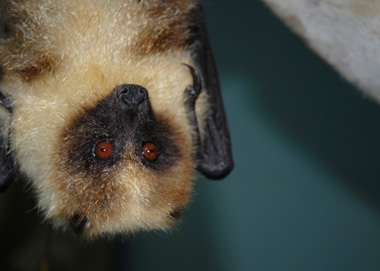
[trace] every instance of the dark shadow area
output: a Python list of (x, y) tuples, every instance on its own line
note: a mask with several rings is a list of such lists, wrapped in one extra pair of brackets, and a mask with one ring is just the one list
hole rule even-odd
[[(50, 226), (37, 211), (35, 207), (36, 203), (30, 192), (25, 191), (25, 183), (19, 181), (14, 184), (4, 193), (0, 193), (0, 271), (16, 271), (49, 270), (59, 271), (72, 270), (115, 270), (116, 256), (116, 249), (115, 242), (108, 240), (99, 239), (92, 242), (87, 242), (70, 232), (63, 232), (59, 230), (52, 230)], [(45, 263), (48, 269), (41, 268)]]

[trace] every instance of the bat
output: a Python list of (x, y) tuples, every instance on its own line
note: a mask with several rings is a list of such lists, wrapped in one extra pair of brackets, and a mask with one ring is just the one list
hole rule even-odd
[(0, 128), (0, 190), (4, 190), (22, 175), (27, 179), (35, 193), (39, 210), (57, 228), (69, 229), (88, 238), (147, 230), (166, 230), (175, 225), (183, 209), (189, 201), (197, 171), (211, 179), (221, 179), (228, 175), (233, 167), (231, 143), (217, 72), (207, 34), (201, 4), (194, 0), (57, 0), (4, 0), (1, 9), (4, 36), (0, 42)]
[(349, 81), (364, 91), (364, 93), (378, 102), (380, 102), (380, 78), (378, 74), (380, 67), (380, 27), (380, 0), (264, 0), (273, 11), (294, 31), (307, 41), (308, 44), (324, 59)]

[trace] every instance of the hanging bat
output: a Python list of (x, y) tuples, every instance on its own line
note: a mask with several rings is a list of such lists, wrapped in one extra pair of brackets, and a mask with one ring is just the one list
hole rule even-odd
[(109, 234), (134, 232), (140, 230), (167, 229), (174, 225), (184, 206), (188, 203), (197, 171), (211, 179), (220, 179), (229, 174), (233, 167), (230, 138), (216, 69), (210, 47), (200, 4), (194, 0), (59, 0), (5, 0), (1, 7), (1, 17), (4, 24), (4, 36), (0, 44), (1, 91), (0, 126), (0, 189), (4, 190), (21, 175), (29, 180), (37, 198), (39, 210), (57, 227), (70, 228), (86, 237)]
[(380, 66), (380, 0), (264, 0), (280, 18), (284, 20), (294, 31), (305, 39), (309, 45), (349, 81), (357, 86), (376, 101), (380, 103), (380, 78), (379, 74)]

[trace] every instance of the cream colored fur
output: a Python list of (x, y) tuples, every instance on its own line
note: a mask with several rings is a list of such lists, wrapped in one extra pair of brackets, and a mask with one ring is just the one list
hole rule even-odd
[[(58, 139), (65, 127), (86, 108), (94, 106), (100, 100), (108, 96), (115, 87), (122, 84), (136, 84), (147, 88), (154, 112), (170, 117), (171, 122), (183, 139), (183, 149), (188, 169), (179, 169), (184, 175), (185, 180), (176, 180), (176, 176), (167, 176), (171, 182), (178, 183), (189, 195), (192, 185), (192, 147), (191, 128), (188, 123), (184, 106), (184, 92), (187, 86), (192, 85), (192, 78), (188, 68), (183, 63), (195, 66), (189, 53), (184, 50), (169, 50), (146, 55), (136, 54), (135, 43), (144, 25), (152, 23), (136, 0), (119, 1), (115, 0), (41, 0), (39, 1), (18, 1), (16, 8), (26, 10), (38, 24), (38, 31), (25, 32), (25, 42), (33, 47), (33, 51), (26, 48), (25, 53), (30, 55), (13, 55), (3, 43), (0, 52), (11, 63), (17, 63), (8, 66), (0, 86), (3, 93), (13, 97), (14, 114), (10, 125), (13, 135), (13, 146), (22, 172), (29, 177), (38, 195), (40, 209), (44, 212), (47, 218), (55, 217), (58, 225), (64, 224), (62, 210), (71, 203), (70, 195), (59, 190), (55, 180), (60, 173), (56, 171)], [(98, 221), (89, 221), (93, 229), (90, 234), (109, 232), (131, 231), (154, 228), (165, 229), (173, 224), (165, 216), (175, 208), (164, 200), (155, 200), (158, 208), (145, 208), (143, 202), (157, 192), (150, 182), (138, 181), (139, 173), (136, 169), (126, 168), (119, 173), (117, 182), (121, 191), (126, 191), (128, 200), (124, 200), (122, 195), (115, 206), (120, 207), (120, 213)], [(36, 57), (49, 56), (54, 60), (53, 71), (42, 74), (31, 81), (22, 80), (22, 76), (13, 73), (17, 65), (26, 65), (22, 61), (33, 62)], [(199, 114), (204, 114), (205, 103), (205, 99), (199, 99), (198, 104)], [(137, 179), (129, 181), (121, 180), (122, 176)], [(1, 115), (4, 120), (7, 113), (2, 109)], [(2, 127), (7, 127), (7, 123), (3, 120)], [(183, 204), (189, 199), (185, 196)], [(180, 188), (172, 188), (176, 191)]]
[(380, 78), (379, 74), (380, 66), (380, 0), (264, 0), (290, 27), (307, 41), (311, 47), (315, 49), (323, 58), (337, 69), (341, 74), (371, 97), (380, 103)]

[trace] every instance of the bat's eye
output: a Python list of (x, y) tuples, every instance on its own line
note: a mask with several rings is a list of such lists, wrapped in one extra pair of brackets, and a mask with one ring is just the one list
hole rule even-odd
[(113, 150), (113, 148), (112, 144), (106, 141), (100, 141), (95, 147), (94, 151), (94, 155), (96, 158), (104, 160), (110, 158), (112, 154)]
[(145, 159), (151, 162), (155, 161), (158, 157), (158, 150), (156, 145), (152, 143), (144, 143), (142, 147), (142, 153)]

